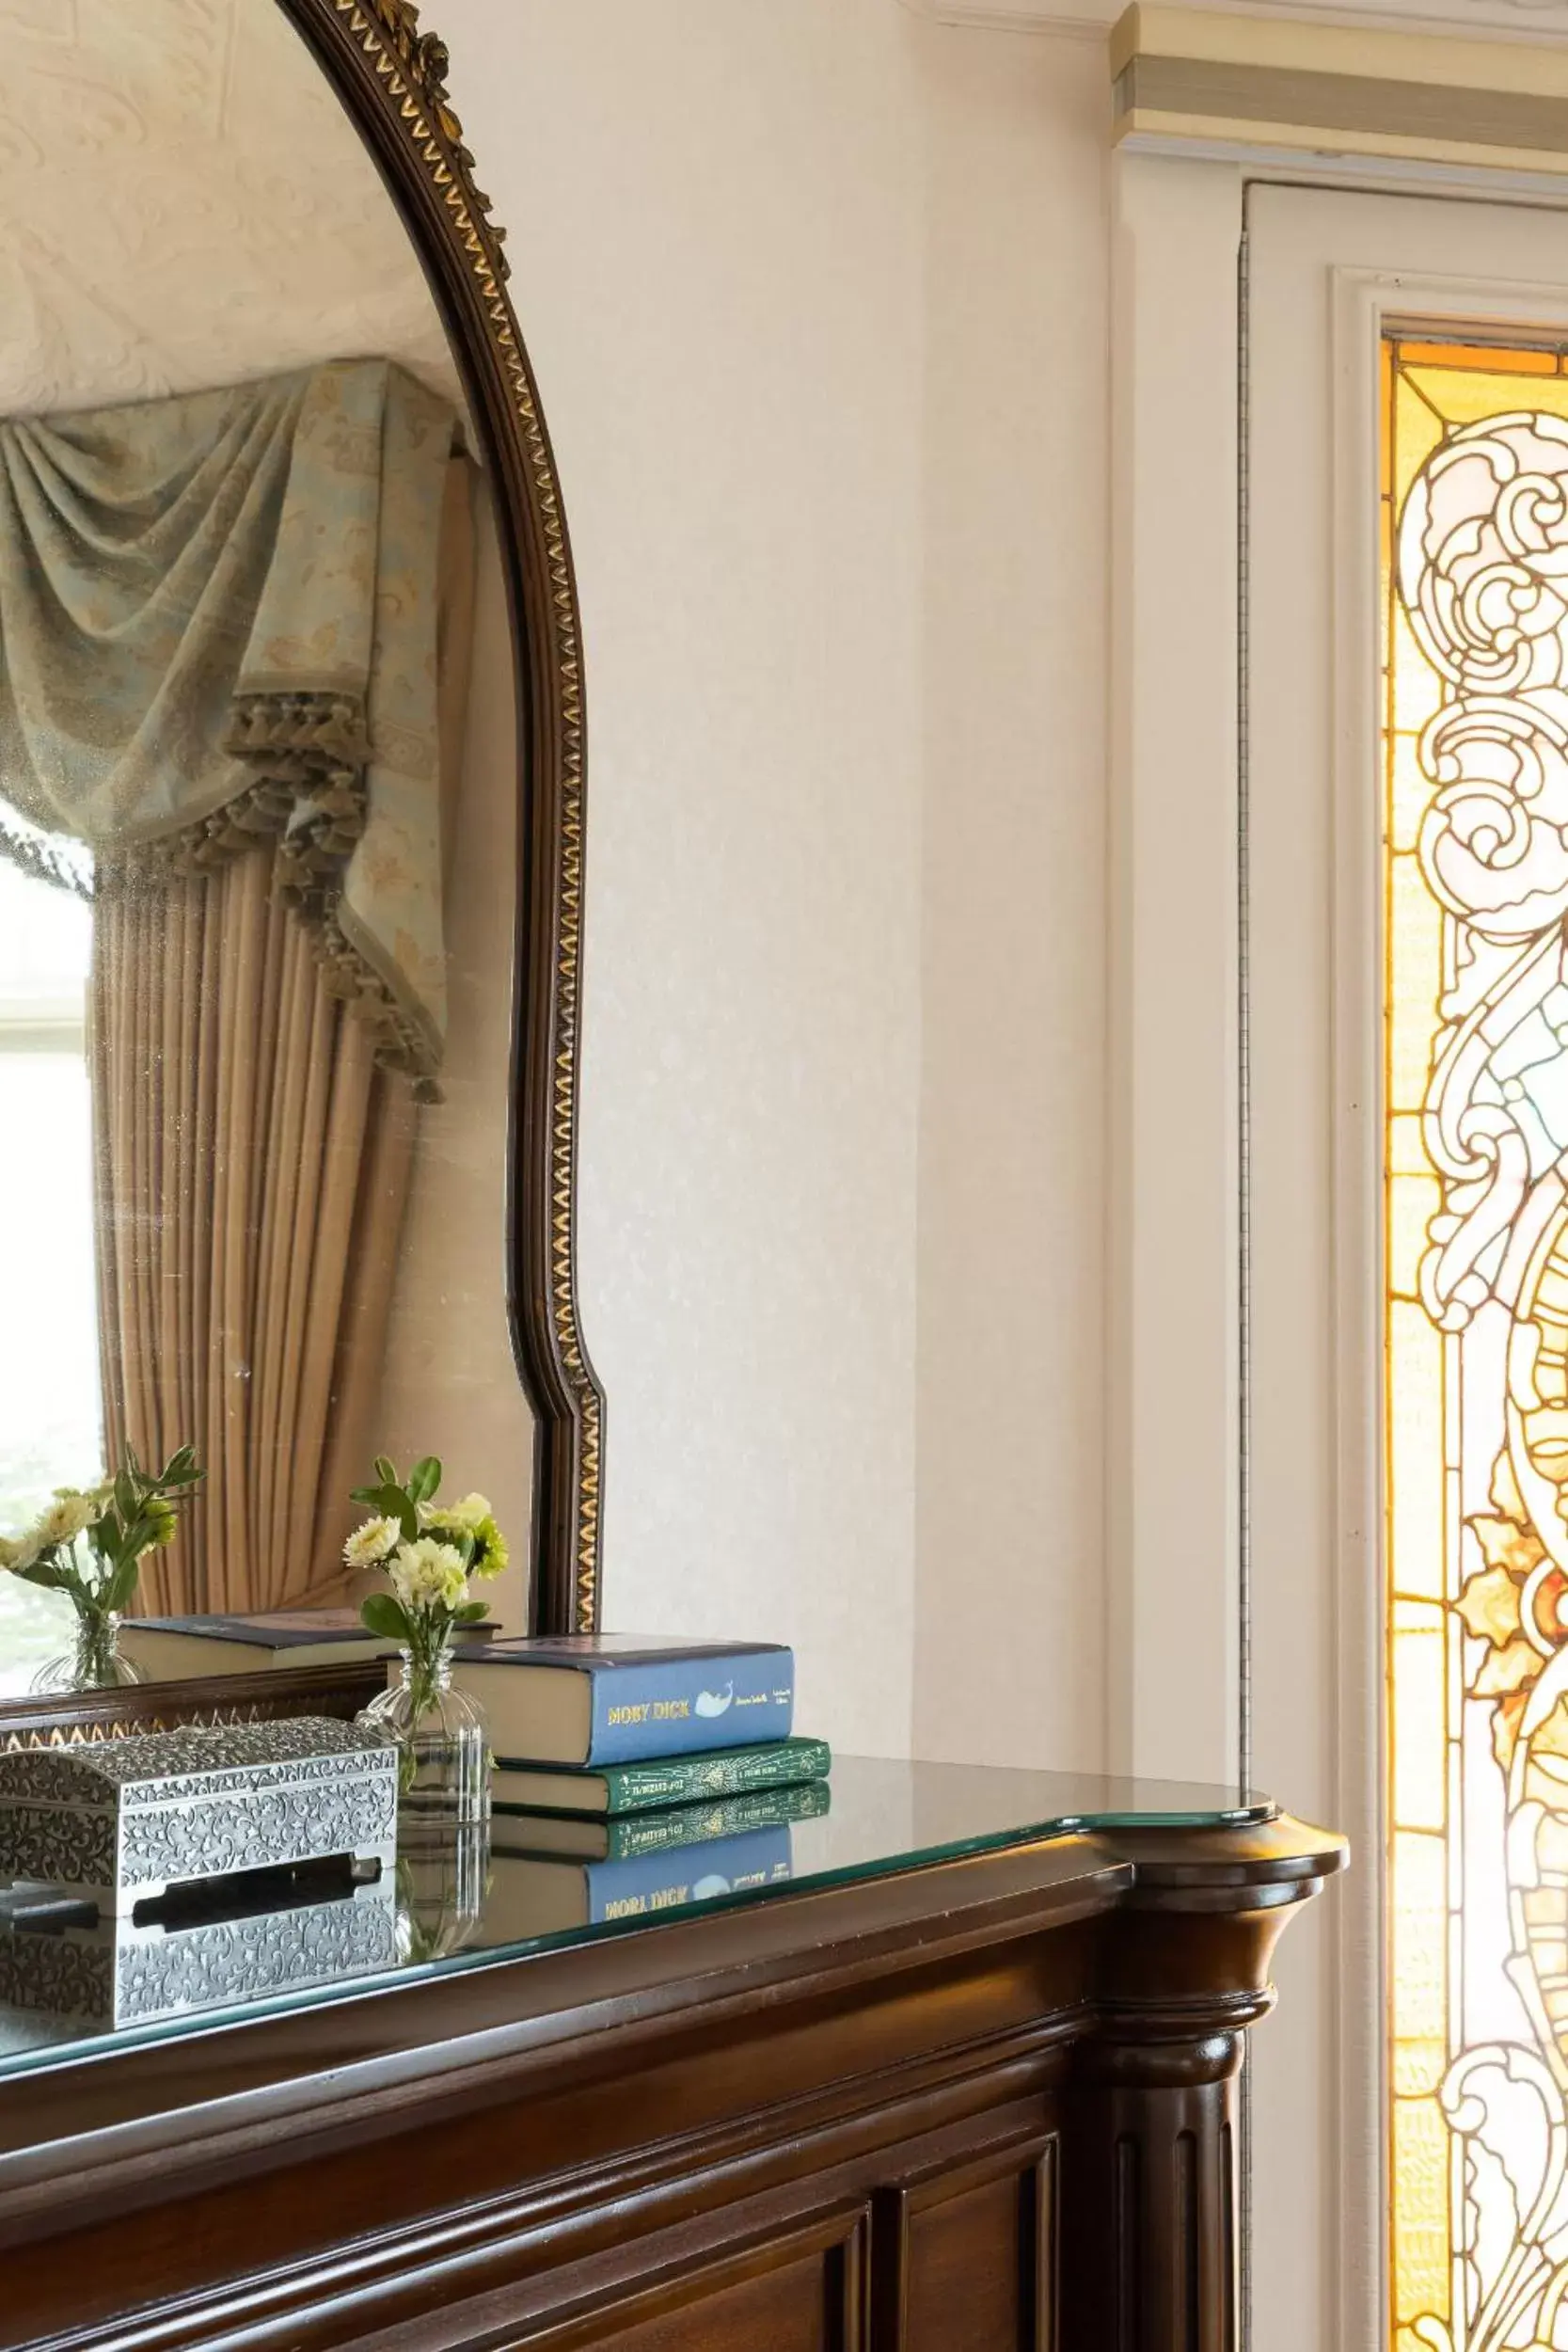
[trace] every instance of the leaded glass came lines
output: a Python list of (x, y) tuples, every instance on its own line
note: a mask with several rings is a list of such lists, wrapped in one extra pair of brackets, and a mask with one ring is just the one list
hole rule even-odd
[(1568, 376), (1558, 350), (1436, 345), (1394, 338), (1386, 342), (1383, 415), (1385, 1440), (1387, 1572), (1388, 2063), (1392, 2352), (1568, 2352)]

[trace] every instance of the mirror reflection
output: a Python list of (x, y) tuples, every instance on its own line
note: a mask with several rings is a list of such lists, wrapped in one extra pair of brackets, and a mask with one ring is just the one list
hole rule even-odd
[[(341, 1549), (373, 1454), (478, 1453), (523, 1556), (531, 1432), (507, 1341), (503, 1216), (515, 791), (510, 656), (493, 522), (457, 373), (408, 236), (336, 98), (273, 0), (84, 0), (70, 21), (8, 33), (12, 134), (0, 153), (0, 1183), (6, 1343), (0, 1350), (0, 1534), (24, 1569), (59, 1489), (89, 1489), (132, 1458), (152, 1472), (189, 1447), (204, 1473), (141, 1563), (135, 1608), (151, 1615), (293, 1610), (349, 1597)], [(69, 1597), (0, 1575), (0, 1694), (24, 1691), (61, 1645)], [(519, 1569), (496, 1612), (521, 1612)]]

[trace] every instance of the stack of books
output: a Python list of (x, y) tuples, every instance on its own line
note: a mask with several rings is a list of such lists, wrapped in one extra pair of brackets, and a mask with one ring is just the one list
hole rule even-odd
[(789, 1878), (792, 1866), (791, 1825), (828, 1811), (831, 1753), (826, 1741), (793, 1735), (794, 1660), (783, 1645), (688, 1643), (656, 1637), (595, 1635), (499, 1641), (465, 1645), (453, 1677), (485, 1709), (494, 1755), (492, 1853), (500, 1864), (491, 1900), (528, 1915), (535, 1933), (609, 1919), (634, 1917)]

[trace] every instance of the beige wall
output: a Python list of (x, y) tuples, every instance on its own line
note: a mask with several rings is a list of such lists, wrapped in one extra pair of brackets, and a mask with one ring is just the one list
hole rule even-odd
[(1075, 43), (937, 28), (888, 0), (443, 0), (455, 97), (511, 244), (515, 291), (559, 454), (582, 594), (592, 740), (581, 1234), (585, 1327), (610, 1398), (606, 1611), (620, 1627), (778, 1633), (800, 1647), (804, 1719), (847, 1747), (1096, 1765), (1102, 1744), (1100, 1384), (1101, 1152), (1104, 259), (1101, 56)]
[(510, 976), (515, 882), (515, 731), (509, 622), (490, 503), (482, 485), (476, 497), (476, 583), (471, 681), (450, 892), (449, 1029), (440, 1104), (420, 1110), (410, 1198), (390, 1320), (376, 1442), (403, 1468), (428, 1451), (443, 1457), (449, 1495), (483, 1486), (512, 1544), (515, 1564), (484, 1596), (504, 1622), (520, 1629), (527, 1620), (525, 1559), (531, 1499), (533, 1424), (516, 1378), (504, 1313), (506, 1117), (511, 1045)]
[(1105, 1740), (1102, 1422), (1107, 401), (1107, 81), (1098, 42), (928, 27), (922, 42), (930, 143), (927, 202), (924, 1064), (919, 1172), (919, 1486), (914, 1749), (926, 1756), (1095, 1769)]

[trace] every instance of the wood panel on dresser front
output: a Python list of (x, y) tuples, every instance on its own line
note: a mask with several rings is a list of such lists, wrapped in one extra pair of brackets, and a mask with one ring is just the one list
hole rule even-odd
[(0, 2344), (89, 2352), (1235, 2352), (1232, 2083), (1243, 2028), (1268, 2010), (1268, 1956), (1279, 1927), (1343, 1858), (1338, 1841), (1279, 1820), (1243, 1831), (1059, 1838), (776, 1897), (11, 2077), (0, 2076)]

